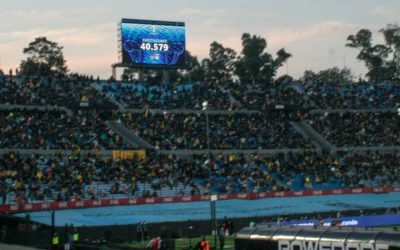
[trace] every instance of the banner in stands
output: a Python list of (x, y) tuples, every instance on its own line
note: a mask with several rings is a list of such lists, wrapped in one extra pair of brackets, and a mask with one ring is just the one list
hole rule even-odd
[(113, 150), (112, 153), (112, 158), (115, 159), (119, 159), (121, 160), (138, 158), (140, 159), (144, 159), (146, 156), (145, 150)]
[[(210, 196), (207, 195), (203, 196), (187, 196), (165, 197), (143, 198), (130, 198), (108, 199), (89, 200), (61, 202), (45, 202), (29, 203), (5, 205), (0, 205), (0, 213), (13, 213), (33, 211), (48, 210), (70, 209), (77, 208), (85, 208), (100, 207), (125, 205), (148, 204), (183, 202), (208, 201), (210, 200)], [(299, 191), (277, 192), (250, 193), (228, 194), (222, 194), (218, 195), (218, 200), (241, 199), (256, 199), (280, 197), (290, 197), (311, 196), (324, 195), (347, 194), (377, 193), (396, 192), (400, 192), (400, 187), (386, 187), (382, 188), (364, 188), (335, 190), (313, 190)]]

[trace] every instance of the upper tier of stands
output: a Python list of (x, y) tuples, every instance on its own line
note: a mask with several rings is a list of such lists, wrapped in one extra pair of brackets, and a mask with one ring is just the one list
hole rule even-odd
[(193, 84), (169, 84), (117, 83), (98, 83), (97, 86), (101, 91), (101, 93), (113, 99), (119, 103), (125, 108), (136, 109), (148, 108), (153, 109), (202, 109), (202, 103), (207, 99), (210, 109), (217, 109), (226, 110), (238, 108), (238, 106), (230, 96), (229, 88), (229, 84), (223, 85), (207, 84), (203, 83)]
[(0, 148), (21, 149), (72, 149), (85, 150), (101, 148), (110, 149), (120, 149), (129, 148), (128, 144), (124, 143), (123, 139), (104, 123), (96, 112), (80, 111), (71, 116), (62, 111), (9, 110), (5, 111), (0, 111)]
[(307, 96), (311, 100), (315, 103), (317, 108), (324, 109), (375, 109), (400, 108), (400, 85), (398, 84), (380, 83), (382, 84), (366, 83), (336, 84), (322, 83), (324, 84), (311, 83), (300, 85), (301, 92)]
[(72, 109), (78, 109), (82, 103), (89, 103), (92, 108), (96, 107), (101, 110), (105, 110), (113, 108), (115, 109), (116, 105), (105, 97), (95, 89), (91, 87), (90, 81), (73, 77), (61, 79), (55, 78), (35, 78), (15, 77), (12, 79), (7, 78), (0, 82), (0, 104), (29, 105), (55, 106), (71, 108)]

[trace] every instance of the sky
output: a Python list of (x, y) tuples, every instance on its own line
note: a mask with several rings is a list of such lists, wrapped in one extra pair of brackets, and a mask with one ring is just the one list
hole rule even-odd
[(111, 64), (118, 62), (117, 24), (123, 18), (176, 21), (184, 21), (186, 25), (186, 48), (200, 59), (208, 57), (210, 43), (216, 41), (241, 53), (241, 35), (246, 32), (264, 37), (267, 41), (267, 51), (273, 55), (282, 47), (292, 55), (287, 64), (278, 71), (279, 76), (287, 73), (296, 78), (301, 77), (304, 71), (310, 69), (316, 71), (336, 66), (340, 68), (347, 66), (352, 70), (355, 76), (364, 75), (366, 71), (364, 64), (356, 59), (358, 53), (356, 49), (345, 47), (347, 36), (365, 28), (372, 31), (374, 42), (379, 43), (383, 42), (382, 35), (377, 31), (389, 24), (399, 24), (400, 0), (181, 0), (26, 0), (0, 0), (0, 68), (7, 72), (11, 68), (15, 69), (25, 57), (21, 50), (37, 37), (44, 36), (64, 47), (64, 55), (70, 71), (97, 76), (104, 78), (111, 76)]

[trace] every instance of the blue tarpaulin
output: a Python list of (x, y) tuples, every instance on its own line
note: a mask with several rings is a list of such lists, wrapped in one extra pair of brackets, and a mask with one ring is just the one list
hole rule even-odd
[[(374, 194), (358, 194), (293, 197), (269, 198), (254, 200), (225, 200), (217, 201), (217, 218), (221, 219), (225, 216), (232, 218), (279, 215), (286, 214), (295, 214), (319, 212), (372, 209), (377, 208), (395, 208), (400, 206), (400, 192), (392, 192), (394, 193)], [(206, 220), (210, 219), (210, 203), (206, 201), (199, 202), (188, 202), (141, 205), (122, 206), (95, 208), (62, 210), (56, 211), (56, 226), (62, 226), (66, 223), (72, 223), (77, 226), (90, 226), (113, 225), (133, 224), (143, 221), (150, 223), (154, 222), (198, 220)], [(51, 225), (51, 213), (47, 211), (29, 213), (32, 220), (38, 222)], [(25, 217), (26, 213), (21, 213), (17, 216)]]

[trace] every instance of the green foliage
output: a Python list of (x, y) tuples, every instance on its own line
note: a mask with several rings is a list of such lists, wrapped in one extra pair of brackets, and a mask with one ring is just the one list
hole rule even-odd
[(187, 58), (186, 56), (187, 64), (187, 75), (189, 79), (189, 83), (190, 82), (204, 81), (205, 76), (205, 72), (203, 67), (201, 67), (201, 65), (196, 56), (192, 56), (190, 52), (188, 50), (187, 52)]
[(282, 48), (275, 54), (277, 55), (276, 59), (273, 59), (272, 55), (265, 51), (267, 44), (266, 40), (264, 38), (254, 35), (252, 36), (245, 32), (242, 36), (242, 44), (243, 48), (239, 59), (236, 65), (235, 72), (238, 76), (241, 82), (250, 82), (254, 83), (258, 82), (269, 83), (273, 80), (279, 67), (281, 67), (292, 55), (288, 53)]
[(236, 54), (234, 50), (230, 48), (226, 48), (221, 44), (214, 41), (210, 46), (209, 59), (204, 59), (201, 64), (201, 68), (202, 67), (205, 74), (205, 79), (209, 81), (226, 82), (232, 81), (233, 74), (235, 66)]
[(332, 67), (334, 68), (330, 68), (323, 70), (322, 70), (316, 73), (311, 70), (307, 70), (305, 71), (301, 80), (307, 82), (331, 83), (349, 83), (353, 82), (353, 75), (350, 69), (346, 68), (340, 69), (336, 67)]
[(124, 81), (133, 80), (135, 75), (137, 72), (138, 71), (132, 68), (125, 68), (124, 67), (123, 72), (121, 76), (121, 79)]
[(54, 42), (50, 41), (45, 37), (38, 37), (25, 48), (23, 49), (23, 53), (28, 56), (27, 59), (22, 61), (20, 66), (21, 74), (25, 75), (29, 75), (48, 76), (54, 74), (62, 75), (66, 74), (68, 70), (66, 64), (62, 51), (63, 47), (58, 46), (58, 44)]
[(380, 30), (385, 39), (385, 44), (380, 44), (372, 45), (372, 32), (366, 29), (362, 29), (356, 33), (358, 34), (348, 36), (346, 46), (359, 49), (361, 51), (356, 58), (364, 62), (368, 69), (368, 73), (366, 74), (370, 81), (381, 82), (387, 80), (391, 81), (400, 79), (400, 26), (388, 24), (386, 28)]

